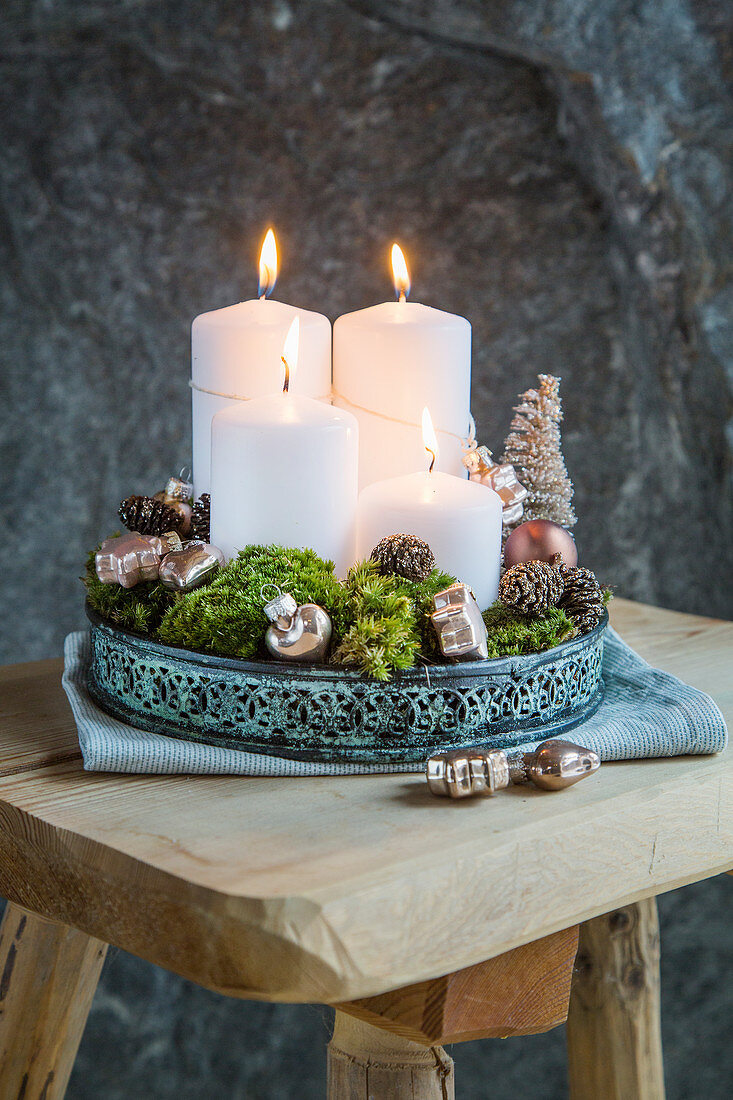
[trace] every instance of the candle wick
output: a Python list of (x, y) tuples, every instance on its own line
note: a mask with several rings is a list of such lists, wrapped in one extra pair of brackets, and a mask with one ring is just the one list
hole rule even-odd
[(290, 374), (290, 370), (289, 365), (287, 361), (284, 356), (281, 356), (281, 360), (284, 365), (285, 369), (285, 373), (283, 387), (283, 393), (289, 392)]
[(432, 474), (436, 461), (436, 457), (435, 453), (431, 449), (426, 447), (426, 449), (431, 456), (431, 460), (428, 472)]
[(399, 293), (399, 302), (403, 303), (406, 302), (406, 294), (404, 289), (401, 289)]

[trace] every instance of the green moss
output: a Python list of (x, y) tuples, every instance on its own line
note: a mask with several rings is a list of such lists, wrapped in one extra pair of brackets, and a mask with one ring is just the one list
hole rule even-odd
[[(143, 583), (130, 590), (99, 582), (94, 567), (94, 550), (89, 556), (84, 580), (90, 605), (105, 619), (124, 628), (155, 637), (162, 642), (207, 653), (249, 659), (265, 657), (264, 638), (268, 623), (262, 607), (272, 593), (262, 588), (273, 584), (292, 594), (298, 603), (316, 602), (326, 609), (332, 618), (334, 631), (331, 660), (386, 682), (396, 670), (412, 668), (418, 660), (439, 661), (443, 660), (430, 619), (434, 594), (453, 583), (454, 578), (435, 569), (424, 582), (412, 582), (393, 576), (381, 576), (374, 561), (356, 564), (342, 584), (335, 575), (332, 563), (320, 559), (313, 551), (249, 545), (206, 586), (184, 595), (173, 594), (157, 583)], [(488, 629), (489, 658), (546, 651), (573, 636), (575, 627), (563, 611), (554, 608), (535, 616), (525, 616), (496, 602), (483, 616)]]
[(312, 550), (298, 550), (272, 546), (248, 546), (227, 565), (210, 584), (183, 596), (167, 611), (157, 631), (157, 638), (165, 643), (220, 655), (249, 659), (265, 655), (264, 638), (268, 624), (263, 608), (272, 591), (262, 592), (264, 585), (276, 585), (284, 592), (291, 593), (298, 603), (316, 602), (332, 615), (335, 630), (344, 629), (343, 590), (334, 572), (333, 563), (321, 560)]
[(104, 584), (98, 579), (95, 568), (96, 549), (90, 552), (87, 559), (85, 575), (81, 578), (86, 588), (89, 604), (104, 619), (125, 629), (148, 635), (154, 633), (174, 598), (173, 594), (157, 582), (144, 582), (128, 590), (116, 584)]
[(525, 615), (496, 602), (482, 615), (488, 631), (488, 657), (518, 656), (545, 651), (572, 637), (576, 629), (569, 617), (559, 608), (551, 608), (542, 613), (534, 615)]
[(368, 675), (381, 680), (389, 680), (392, 671), (413, 668), (419, 654), (428, 658), (436, 653), (437, 643), (429, 618), (433, 605), (433, 595), (453, 582), (453, 577), (435, 570), (423, 582), (412, 582), (390, 575), (382, 577), (375, 562), (369, 560), (357, 564), (348, 574), (344, 587), (344, 615), (347, 623), (345, 631), (333, 650), (332, 662), (354, 667)]

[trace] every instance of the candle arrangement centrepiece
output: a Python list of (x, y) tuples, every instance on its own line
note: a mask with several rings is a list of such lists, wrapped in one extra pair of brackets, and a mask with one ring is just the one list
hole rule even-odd
[(274, 237), (269, 233), (261, 254), (259, 298), (197, 317), (192, 327), (194, 476), (172, 477), (159, 493), (126, 498), (118, 510), (127, 532), (105, 540), (89, 557), (85, 581), (92, 642), (89, 693), (103, 709), (131, 725), (163, 734), (265, 754), (326, 762), (415, 763), (436, 752), (487, 745), (498, 751), (564, 733), (596, 710), (602, 695), (601, 664), (607, 595), (591, 572), (578, 566), (573, 536), (572, 488), (561, 453), (558, 380), (546, 375), (520, 399), (501, 463), (476, 442), (470, 415), (470, 326), (466, 320), (407, 301), (410, 280), (402, 252), (392, 249), (397, 301), (339, 318), (334, 327), (332, 388), (330, 326), (325, 317), (268, 300), (278, 271)]

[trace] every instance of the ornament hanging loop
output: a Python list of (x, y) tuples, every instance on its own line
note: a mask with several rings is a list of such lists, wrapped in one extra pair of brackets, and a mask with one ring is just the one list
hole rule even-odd
[[(292, 620), (298, 608), (297, 602), (291, 594), (282, 592), (280, 588), (273, 583), (264, 584), (260, 591), (261, 598), (266, 601), (263, 610), (269, 621), (273, 623), (278, 622), (289, 624)], [(268, 600), (265, 594), (267, 589), (273, 589), (276, 595)]]
[(476, 450), (478, 446), (476, 435), (476, 427), (475, 420), (472, 414), (469, 412), (469, 420), (468, 433), (466, 438), (462, 443), (463, 450), (465, 454), (469, 453)]

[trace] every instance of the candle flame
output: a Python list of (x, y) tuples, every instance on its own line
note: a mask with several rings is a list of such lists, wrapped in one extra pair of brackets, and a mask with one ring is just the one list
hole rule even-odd
[(431, 461), (429, 469), (431, 473), (439, 456), (439, 450), (438, 443), (431, 415), (428, 408), (424, 407), (422, 413), (422, 431), (425, 450), (431, 455)]
[(297, 315), (293, 320), (288, 331), (284, 344), (281, 360), (285, 368), (285, 372), (283, 386), (283, 392), (288, 393), (291, 380), (297, 370), (299, 350), (299, 330), (300, 322)]
[(276, 238), (271, 227), (265, 235), (260, 253), (259, 268), (259, 289), (258, 293), (260, 298), (267, 298), (274, 288), (278, 273), (278, 259)]
[(410, 292), (411, 282), (409, 273), (403, 251), (397, 243), (393, 243), (391, 253), (391, 260), (395, 290), (400, 301), (405, 301)]

